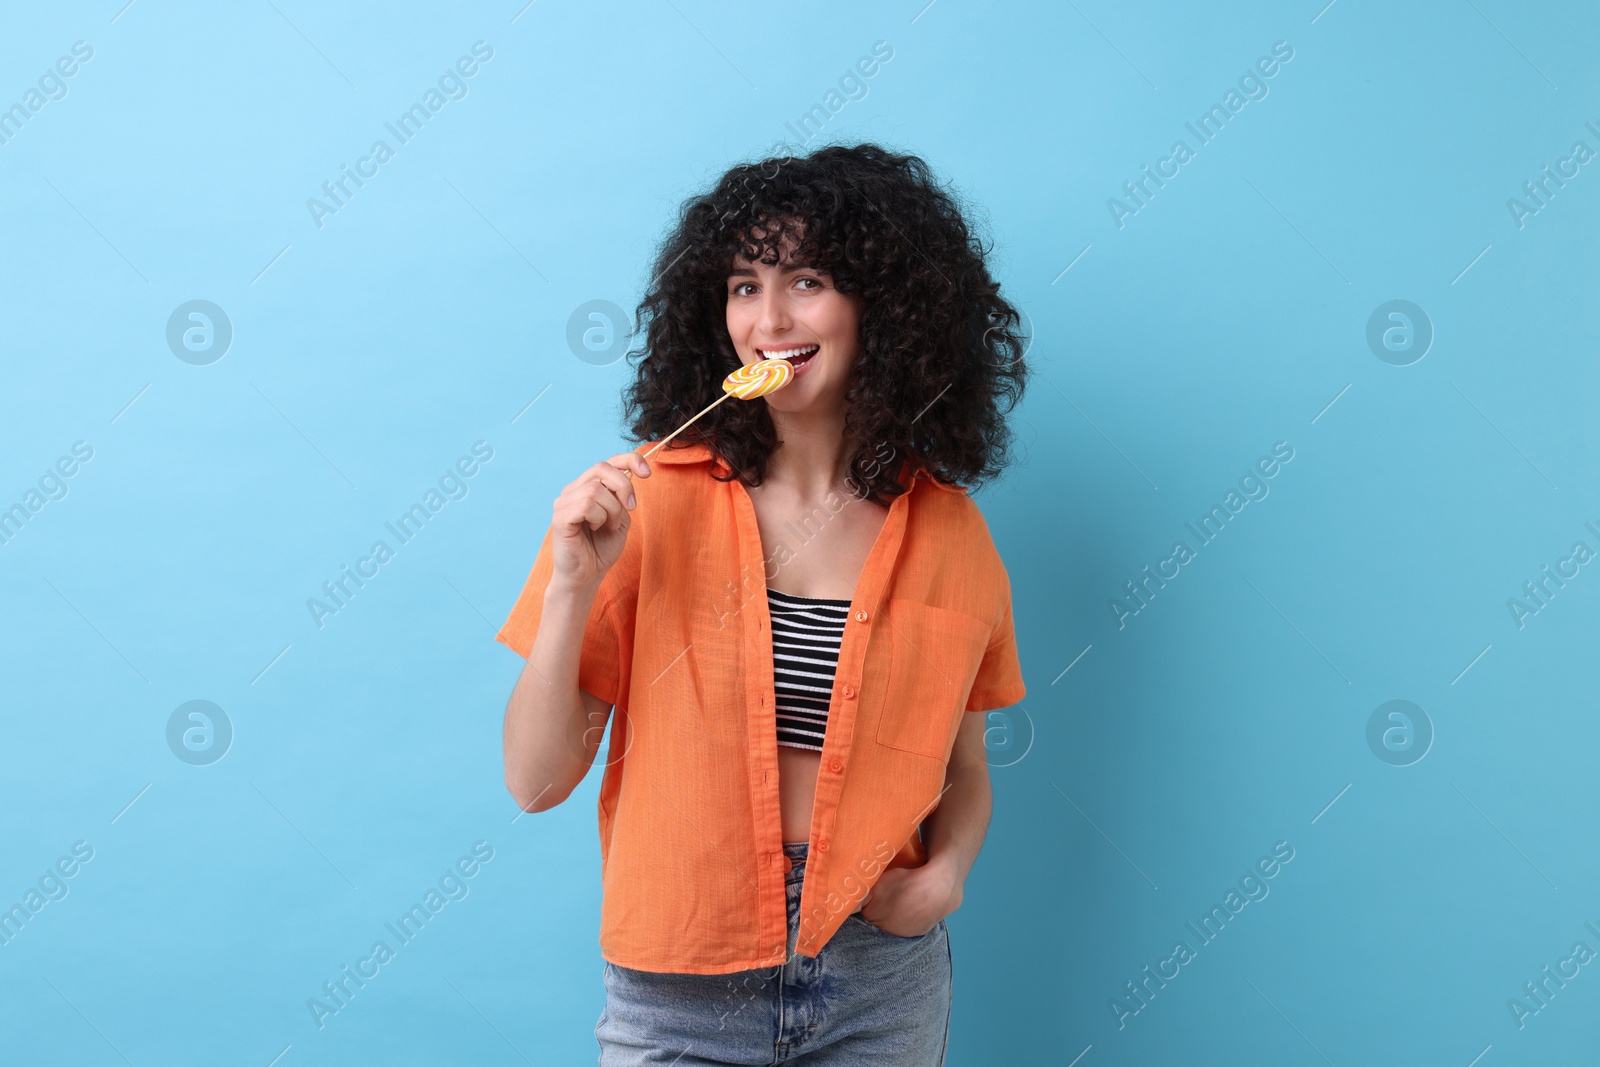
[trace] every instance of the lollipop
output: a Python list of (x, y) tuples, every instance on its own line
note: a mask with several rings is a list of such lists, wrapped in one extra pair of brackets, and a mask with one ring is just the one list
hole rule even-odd
[(721, 384), (724, 392), (745, 400), (753, 399), (777, 390), (790, 382), (794, 376), (793, 364), (784, 359), (764, 359), (738, 369), (727, 376)]
[[(751, 400), (775, 391), (786, 385), (793, 379), (795, 372), (792, 364), (787, 360), (779, 358), (761, 360), (741, 367), (726, 376), (722, 383), (724, 395), (701, 411), (644, 455), (647, 459), (704, 414), (731, 396), (735, 396), (742, 400)], [(631, 478), (632, 471), (627, 469), (626, 474)]]

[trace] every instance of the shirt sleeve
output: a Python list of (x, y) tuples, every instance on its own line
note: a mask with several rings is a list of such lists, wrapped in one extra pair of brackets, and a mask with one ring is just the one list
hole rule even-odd
[[(633, 652), (640, 554), (643, 535), (639, 518), (640, 508), (636, 508), (623, 554), (601, 580), (584, 633), (578, 673), (578, 687), (609, 704), (626, 707)], [(524, 587), (495, 639), (527, 659), (537, 635), (545, 594), (553, 574), (553, 529), (547, 529)]]
[(982, 712), (1011, 706), (1021, 701), (1026, 694), (1016, 642), (1009, 581), (1005, 580), (1003, 612), (984, 653), (965, 708), (968, 712)]

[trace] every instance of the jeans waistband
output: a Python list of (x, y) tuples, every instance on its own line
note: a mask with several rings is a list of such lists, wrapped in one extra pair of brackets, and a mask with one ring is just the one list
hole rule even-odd
[(786, 871), (786, 882), (793, 882), (801, 877), (805, 865), (809, 847), (809, 842), (788, 843), (782, 845), (784, 854), (789, 862)]

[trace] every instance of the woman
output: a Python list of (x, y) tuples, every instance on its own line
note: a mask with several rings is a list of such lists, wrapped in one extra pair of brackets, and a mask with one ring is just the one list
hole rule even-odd
[[(507, 705), (504, 742), (507, 786), (524, 811), (544, 811), (568, 797), (591, 765), (612, 709), (618, 713), (599, 795), (605, 1008), (596, 1029), (602, 1064), (943, 1063), (950, 1007), (951, 961), (945, 917), (958, 906), (991, 812), (981, 712), (1016, 703), (1025, 693), (1016, 651), (1008, 576), (965, 485), (999, 473), (1010, 436), (999, 406), (1017, 402), (1025, 382), (1018, 312), (1003, 299), (958, 208), (919, 159), (861, 144), (732, 168), (709, 193), (691, 199), (661, 250), (639, 316), (647, 339), (626, 398), (633, 438), (647, 444), (594, 465), (563, 489), (524, 590), (498, 638), (529, 660)], [(642, 456), (705, 407), (730, 371), (768, 357), (792, 362), (793, 381), (758, 400), (721, 402), (647, 461)]]

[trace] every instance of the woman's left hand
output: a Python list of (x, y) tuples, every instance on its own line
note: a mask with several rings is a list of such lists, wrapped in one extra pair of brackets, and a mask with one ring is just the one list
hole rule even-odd
[(931, 930), (939, 921), (959, 906), (963, 893), (961, 883), (945, 865), (929, 862), (917, 867), (898, 867), (886, 869), (855, 911), (860, 917), (888, 933), (903, 937), (919, 937)]

